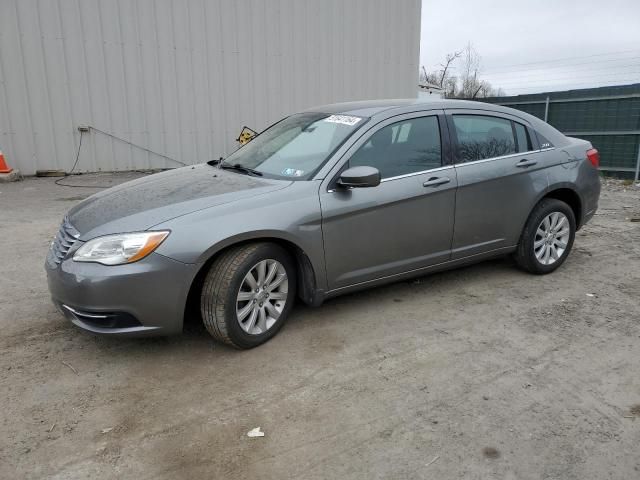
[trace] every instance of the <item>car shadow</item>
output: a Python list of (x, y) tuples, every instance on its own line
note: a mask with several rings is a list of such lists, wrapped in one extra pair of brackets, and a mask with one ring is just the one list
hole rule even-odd
[[(310, 307), (298, 300), (285, 327), (276, 337), (258, 349), (270, 349), (282, 342), (287, 342), (290, 335), (296, 335), (310, 323), (321, 322), (338, 322), (363, 308), (388, 307), (392, 303), (401, 303), (422, 296), (454, 291), (464, 295), (467, 288), (471, 288), (479, 282), (490, 282), (492, 277), (504, 277), (504, 273), (512, 279), (527, 274), (516, 268), (511, 258), (505, 257), (492, 260), (443, 272), (439, 272), (347, 294), (329, 299), (319, 308)], [(209, 336), (197, 313), (192, 311), (186, 317), (182, 335), (162, 337), (137, 338), (98, 336), (70, 327), (78, 338), (85, 335), (88, 340), (86, 347), (91, 346), (104, 355), (115, 354), (121, 357), (129, 354), (136, 357), (140, 355), (149, 356), (173, 354), (192, 356), (204, 355), (224, 358), (229, 355), (237, 355), (242, 352), (234, 348), (215, 341)]]
[[(327, 299), (319, 309), (329, 312), (339, 309), (341, 314), (345, 315), (365, 307), (371, 308), (372, 304), (382, 306), (387, 305), (391, 302), (400, 304), (416, 296), (457, 292), (463, 295), (466, 288), (472, 288), (479, 282), (490, 282), (492, 277), (497, 277), (506, 274), (514, 278), (531, 275), (519, 269), (510, 257), (500, 257), (471, 265), (458, 267), (446, 271), (431, 273), (410, 279), (373, 287)], [(289, 322), (302, 324), (309, 320), (318, 320), (309, 313), (319, 310), (298, 301)]]

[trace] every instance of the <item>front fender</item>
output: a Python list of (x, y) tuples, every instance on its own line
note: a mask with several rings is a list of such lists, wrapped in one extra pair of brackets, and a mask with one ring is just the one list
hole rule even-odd
[(293, 244), (307, 256), (315, 273), (317, 288), (326, 289), (326, 279), (322, 238), (320, 206), (316, 182), (297, 182), (295, 186), (262, 198), (254, 198), (192, 213), (155, 226), (154, 229), (170, 229), (171, 233), (156, 252), (184, 263), (203, 265), (218, 252), (232, 245), (252, 240), (275, 239)]

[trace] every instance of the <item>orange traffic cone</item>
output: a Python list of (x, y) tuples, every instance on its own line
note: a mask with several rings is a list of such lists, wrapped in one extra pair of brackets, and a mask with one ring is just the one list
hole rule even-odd
[(13, 171), (13, 169), (7, 165), (4, 156), (2, 152), (0, 150), (0, 174), (3, 173), (9, 173)]

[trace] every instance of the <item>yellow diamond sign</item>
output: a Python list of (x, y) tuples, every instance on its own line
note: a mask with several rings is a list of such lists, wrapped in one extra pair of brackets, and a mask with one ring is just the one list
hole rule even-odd
[(242, 145), (246, 144), (247, 143), (253, 139), (258, 133), (248, 127), (244, 126), (239, 136), (236, 140)]

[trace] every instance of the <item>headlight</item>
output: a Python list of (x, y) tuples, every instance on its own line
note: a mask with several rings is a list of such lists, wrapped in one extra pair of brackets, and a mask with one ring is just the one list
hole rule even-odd
[(169, 231), (152, 231), (148, 232), (133, 233), (110, 235), (96, 238), (89, 241), (80, 247), (75, 253), (73, 257), (73, 261), (84, 262), (95, 262), (107, 265), (117, 265), (135, 262), (145, 257), (155, 250), (169, 234)]

